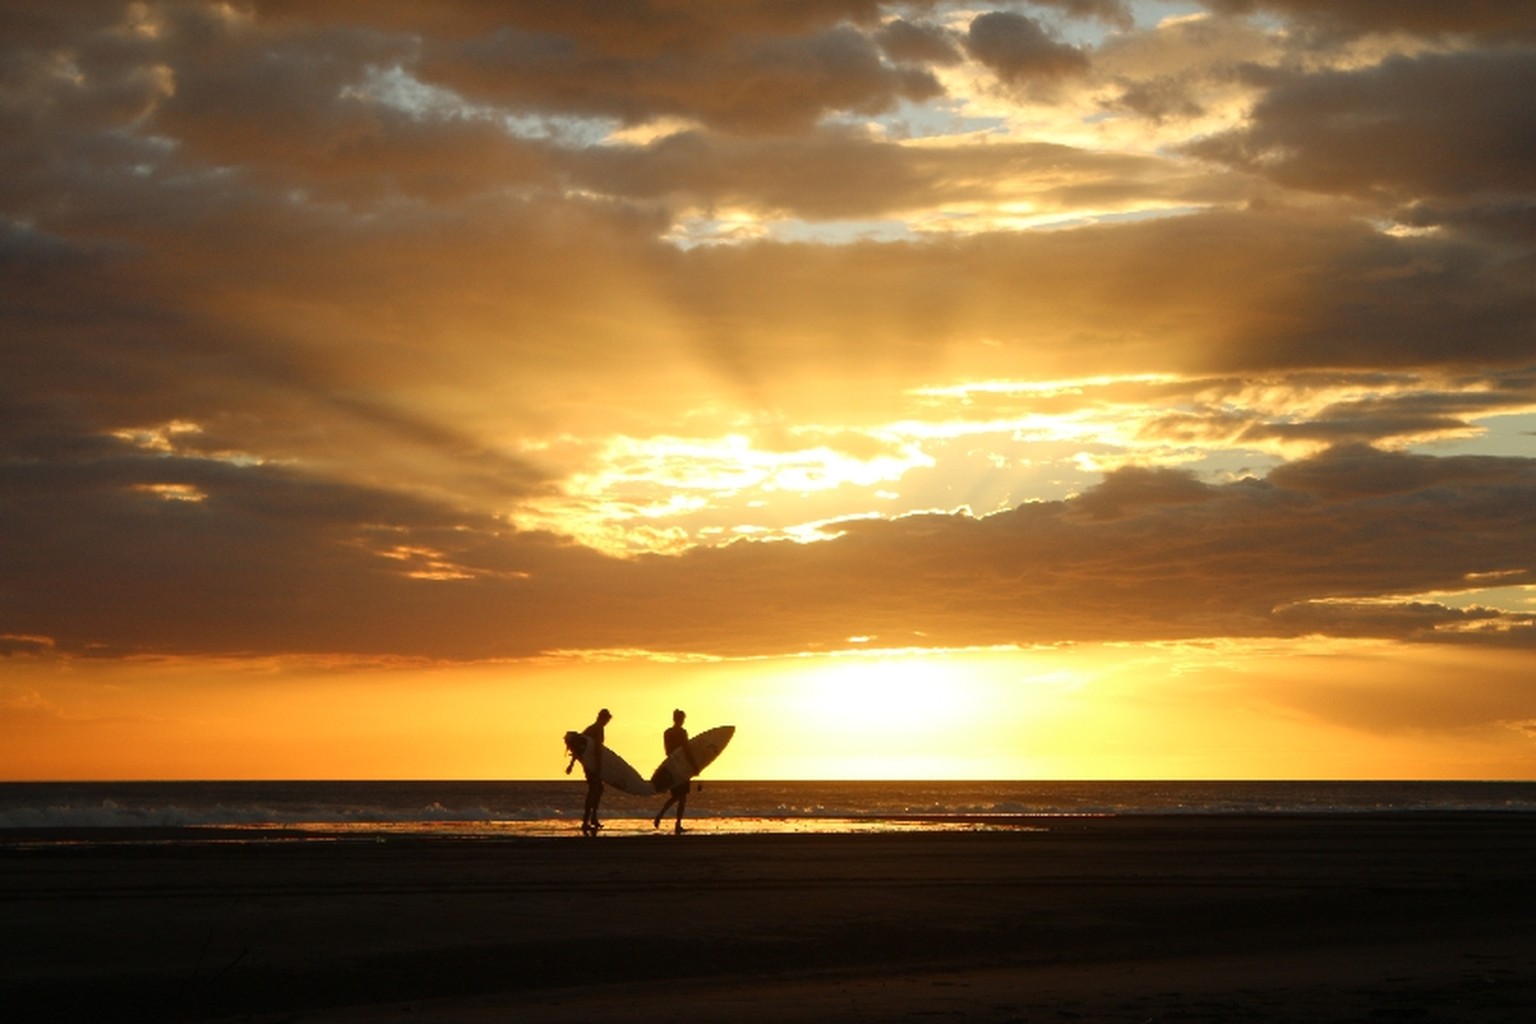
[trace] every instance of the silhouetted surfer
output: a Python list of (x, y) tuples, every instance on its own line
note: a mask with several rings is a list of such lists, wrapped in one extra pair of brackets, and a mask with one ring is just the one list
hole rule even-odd
[[(612, 717), (610, 710), (604, 708), (599, 711), (595, 721), (581, 732), (589, 745), (595, 744), (591, 758), (581, 759), (587, 782), (587, 788), (581, 830), (585, 833), (594, 833), (603, 826), (598, 819), (598, 809), (604, 790), (602, 775), (605, 734), (605, 726)], [(573, 753), (572, 764), (578, 759)], [(571, 765), (567, 766), (567, 774), (571, 769)]]
[[(672, 752), (681, 747), (693, 773), (697, 774), (700, 769), (693, 759), (692, 753), (688, 746), (688, 734), (683, 725), (686, 715), (683, 710), (675, 710), (673, 714), (674, 725), (663, 732), (663, 740), (666, 754), (670, 756)], [(691, 782), (686, 780), (679, 785), (672, 788), (669, 797), (653, 821), (653, 828), (658, 828), (667, 811), (675, 802), (677, 807), (675, 831), (679, 833), (686, 831), (682, 823)]]

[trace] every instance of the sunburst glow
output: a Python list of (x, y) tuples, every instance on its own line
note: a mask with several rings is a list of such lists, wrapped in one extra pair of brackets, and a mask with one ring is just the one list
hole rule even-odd
[(1531, 128), (1536, 99), (1536, 10), (1529, 5), (1187, 0), (476, 4), (108, 0), (31, 6), (0, 49), (0, 636), (0, 776), (551, 776), (551, 744), (607, 706), (616, 746), (650, 762), (674, 709), (740, 730), (719, 770), (739, 777), (1524, 776), (1536, 771), (1536, 518), (1536, 295)]

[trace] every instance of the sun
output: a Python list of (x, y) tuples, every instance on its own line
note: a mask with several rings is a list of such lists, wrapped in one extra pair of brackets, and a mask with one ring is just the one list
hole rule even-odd
[(887, 738), (903, 734), (930, 734), (974, 720), (980, 702), (968, 675), (942, 654), (921, 654), (913, 652), (857, 652), (824, 658), (793, 679), (793, 689), (785, 704), (818, 720), (843, 722), (868, 734)]

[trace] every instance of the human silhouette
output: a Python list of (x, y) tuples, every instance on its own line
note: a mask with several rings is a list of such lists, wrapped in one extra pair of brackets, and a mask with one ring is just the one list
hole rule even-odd
[[(611, 712), (604, 707), (598, 713), (594, 722), (584, 729), (580, 735), (586, 738), (588, 744), (595, 744), (591, 758), (582, 760), (587, 786), (581, 829), (584, 834), (594, 834), (603, 826), (598, 819), (598, 809), (604, 790), (602, 774), (605, 734), (605, 726), (612, 718)], [(568, 775), (577, 758), (574, 754), (566, 770)]]
[[(693, 774), (698, 774), (699, 767), (694, 760), (688, 744), (688, 733), (683, 724), (686, 717), (685, 712), (679, 709), (673, 712), (673, 726), (664, 731), (663, 740), (666, 753), (670, 756), (672, 752), (681, 747)], [(669, 798), (653, 820), (653, 828), (659, 828), (662, 819), (675, 802), (677, 808), (675, 832), (680, 834), (686, 831), (682, 822), (691, 785), (691, 780), (685, 780), (671, 789)]]

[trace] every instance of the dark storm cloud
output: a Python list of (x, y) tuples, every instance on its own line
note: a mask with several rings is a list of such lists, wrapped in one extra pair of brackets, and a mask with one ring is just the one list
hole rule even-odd
[[(889, 17), (889, 5), (873, 0), (736, 0), (728, 3), (678, 3), (673, 0), (527, 0), (499, 4), (468, 0), (266, 0), (258, 7), (262, 17), (321, 23), (365, 24), (458, 37), (483, 34), (509, 24), (581, 40), (583, 44), (606, 51), (651, 54), (672, 51), (691, 52), (720, 47), (723, 42), (743, 35), (785, 36), (806, 34), (846, 22), (870, 27)], [(1090, 18), (1113, 25), (1128, 25), (1130, 16), (1125, 0), (1032, 0), (1035, 7), (1052, 9), (1068, 17)], [(946, 5), (935, 0), (910, 0), (899, 5), (902, 13), (914, 18)]]
[(1536, 13), (1530, 5), (1516, 0), (1462, 0), (1448, 3), (1441, 0), (1394, 0), (1385, 4), (1376, 0), (1205, 0), (1206, 6), (1221, 13), (1244, 14), (1262, 12), (1295, 19), (1300, 29), (1344, 34), (1404, 32), (1427, 36), (1464, 35), (1495, 42), (1511, 39), (1536, 40)]
[(1180, 118), (1193, 118), (1201, 116), (1205, 111), (1204, 106), (1193, 96), (1193, 89), (1197, 82), (1193, 76), (1160, 76), (1155, 79), (1127, 84), (1116, 99), (1116, 105), (1130, 110), (1157, 123)]
[(1106, 477), (1103, 483), (1079, 497), (1074, 506), (1077, 512), (1091, 519), (1112, 520), (1135, 514), (1144, 509), (1160, 506), (1202, 503), (1210, 497), (1209, 489), (1191, 475), (1172, 470), (1128, 467)]
[(380, 75), (408, 58), (414, 48), (407, 39), (342, 27), (290, 32), (230, 19), (207, 7), (174, 6), (151, 35), (135, 35), (107, 26), (78, 34), (67, 51), (10, 50), (12, 100), (0, 113), (15, 130), (2, 158), (12, 173), (0, 192), (10, 202), (48, 206), (66, 188), (80, 197), (69, 213), (82, 218), (101, 212), (121, 219), (129, 206), (144, 205), (143, 219), (194, 216), (200, 201), (228, 202), (240, 187), (262, 183), (357, 204), (400, 195), (438, 200), (549, 177), (543, 146), (515, 139), (485, 116), (416, 116), (379, 102)]
[[(876, 0), (736, 0), (730, 3), (677, 3), (670, 0), (520, 0), (514, 3), (487, 3), (477, 0), (263, 0), (258, 9), (260, 18), (277, 22), (379, 26), (394, 31), (438, 35), (454, 39), (484, 35), (511, 26), (579, 41), (582, 46), (597, 51), (643, 55), (677, 52), (690, 53), (718, 49), (739, 36), (793, 36), (813, 33), (846, 21), (865, 24), (876, 21), (882, 5)], [(905, 7), (920, 11), (935, 5), (920, 0)]]
[(81, 0), (67, 5), (30, 3), (25, 0), (4, 0), (0, 5), (0, 29), (6, 42), (19, 48), (36, 48), (43, 49), (63, 43), (75, 43), (84, 35), (90, 35), (120, 23), (126, 6), (123, 0)]
[(1391, 58), (1367, 70), (1302, 75), (1263, 73), (1268, 88), (1253, 110), (1250, 125), (1192, 146), (1191, 152), (1263, 174), (1289, 187), (1383, 200), (1400, 206), (1416, 201), (1474, 200), (1482, 203), (1502, 197), (1536, 195), (1536, 104), (1536, 52), (1520, 51), (1504, 53), (1457, 53)]
[(62, 268), (86, 267), (96, 259), (97, 253), (65, 239), (48, 235), (28, 226), (11, 222), (0, 222), (0, 269), (8, 286), (14, 287), (14, 293), (8, 289), (8, 298), (19, 301), (26, 297), (24, 285), (31, 284)]
[(874, 34), (874, 38), (885, 53), (895, 61), (947, 65), (958, 63), (963, 58), (951, 33), (941, 27), (910, 22), (902, 19), (893, 19)]
[(1088, 56), (1080, 49), (1052, 38), (1036, 19), (1008, 12), (996, 11), (980, 15), (971, 22), (965, 42), (966, 49), (973, 58), (992, 69), (1005, 84), (1020, 85), (1036, 81), (1049, 81), (1086, 72), (1089, 66)]
[[(1496, 498), (1501, 488), (1527, 486), (1536, 470), (1527, 460), (1469, 456), (1443, 458), (1382, 453), (1368, 447), (1356, 446), (1335, 449), (1326, 456), (1278, 467), (1269, 475), (1269, 482), (1284, 489), (1335, 501), (1355, 501), (1416, 494), (1455, 501), (1458, 488), (1467, 487)], [(1536, 510), (1518, 509), (1518, 490), (1507, 492), (1509, 514), (1536, 525)], [(1487, 569), (1468, 569), (1467, 572), (1483, 572)]]
[[(498, 6), (366, 5), (367, 10), (328, 5), (258, 6), (254, 21), (208, 5), (172, 4), (146, 7), (153, 31), (131, 32), (126, 8), (103, 5), (94, 21), (38, 17), (36, 31), (13, 39), (1, 65), (9, 101), (0, 110), (14, 140), (4, 151), (11, 201), (43, 205), (71, 178), (85, 191), (148, 192), (148, 174), (201, 165), (352, 204), (403, 195), (437, 201), (508, 186), (559, 187), (549, 142), (511, 137), (491, 110), (467, 107), (449, 94), (423, 94), (403, 69), (525, 117), (564, 115), (631, 120), (674, 114), (745, 132), (799, 129), (832, 112), (880, 113), (900, 99), (932, 98), (939, 87), (923, 70), (887, 67), (865, 33), (836, 20), (868, 15), (870, 4), (806, 5), (794, 13), (770, 7), (680, 16), (660, 12), (654, 21), (628, 6), (597, 5), (582, 19), (562, 5)], [(652, 44), (635, 41), (635, 15), (656, 34)], [(443, 34), (422, 36), (417, 19)]]
[[(453, 574), (459, 561), (473, 561), (477, 576), (513, 580), (544, 565), (561, 544), (549, 537), (524, 534), (514, 544), (495, 544), (504, 527), (486, 518), (395, 493), (315, 479), (278, 468), (247, 466), (206, 459), (136, 453), (119, 447), (44, 465), (15, 460), (0, 467), (5, 520), (29, 540), (0, 552), (0, 616), (12, 634), (34, 635), (24, 625), (37, 625), (74, 653), (346, 651), (422, 650), (447, 655), (459, 643), (484, 652), (528, 645), (492, 639), (500, 631), (486, 613), (506, 614), (517, 602), (471, 589), (432, 594), (408, 573)], [(475, 639), (450, 623), (463, 611), (469, 630), (485, 634)], [(573, 551), (563, 561), (574, 566), (591, 557)], [(530, 624), (541, 616), (537, 608), (525, 609)], [(384, 634), (403, 630), (397, 642)]]
[(43, 638), (8, 635), (0, 635), (0, 657), (8, 657), (30, 655), (43, 655), (51, 652), (52, 644)]
[(1406, 601), (1395, 603), (1375, 603), (1340, 601), (1287, 605), (1276, 610), (1276, 621), (1301, 633), (1347, 638), (1420, 637), (1435, 635), (1443, 642), (1455, 642), (1458, 637), (1475, 636), (1483, 643), (1495, 643), (1495, 636), (1491, 631), (1479, 635), (1463, 631), (1466, 627), (1505, 622), (1520, 623), (1520, 633), (1511, 636), (1530, 645), (1529, 628), (1536, 624), (1530, 616), (1509, 616), (1491, 609), (1458, 609), (1434, 602)]
[(1528, 251), (1536, 247), (1536, 197), (1525, 196), (1481, 201), (1448, 202), (1422, 201), (1396, 214), (1403, 224), (1413, 227), (1449, 227), (1469, 236), (1499, 243), (1513, 243)]
[(872, 115), (889, 111), (902, 99), (918, 101), (938, 96), (942, 90), (932, 75), (918, 68), (886, 66), (870, 37), (851, 27), (836, 27), (810, 35), (784, 38), (739, 38), (717, 49), (685, 54), (632, 55), (590, 51), (568, 37), (505, 29), (428, 56), (422, 67), (425, 78), (466, 93), (544, 113), (613, 118), (635, 124), (660, 116), (689, 117), (723, 130), (749, 133), (799, 130), (836, 111)]
[[(989, 11), (976, 16), (963, 33), (938, 25), (895, 18), (885, 23), (872, 37), (893, 60), (945, 66), (960, 62), (962, 48), (1010, 82), (1035, 76), (1052, 77), (1064, 70), (1079, 71), (1084, 53), (1051, 39), (1039, 21), (1012, 11)], [(1052, 9), (1069, 18), (1091, 19), (1126, 30), (1132, 27), (1135, 19), (1121, 0), (1036, 0), (1033, 7)]]

